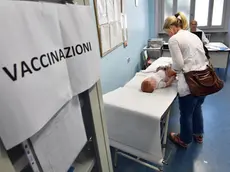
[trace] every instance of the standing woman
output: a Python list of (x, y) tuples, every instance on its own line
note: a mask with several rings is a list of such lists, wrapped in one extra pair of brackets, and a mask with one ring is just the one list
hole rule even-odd
[(173, 16), (168, 17), (165, 21), (163, 28), (165, 32), (166, 31), (170, 38), (168, 43), (173, 62), (172, 67), (177, 73), (178, 83), (179, 102), (180, 116), (180, 133), (170, 133), (169, 137), (171, 141), (178, 145), (182, 147), (187, 148), (188, 144), (192, 142), (193, 138), (196, 142), (201, 143), (203, 142), (203, 137), (204, 129), (203, 125), (202, 104), (204, 103), (205, 97), (202, 96), (198, 97), (191, 95), (188, 85), (185, 80), (184, 72), (205, 70), (209, 63), (204, 50), (202, 41), (194, 34), (188, 31), (188, 23), (186, 18), (184, 14), (179, 12)]

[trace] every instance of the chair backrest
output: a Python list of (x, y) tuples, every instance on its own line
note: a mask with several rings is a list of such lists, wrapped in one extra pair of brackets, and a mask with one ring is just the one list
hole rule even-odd
[(211, 34), (205, 34), (206, 38), (210, 41), (211, 37)]

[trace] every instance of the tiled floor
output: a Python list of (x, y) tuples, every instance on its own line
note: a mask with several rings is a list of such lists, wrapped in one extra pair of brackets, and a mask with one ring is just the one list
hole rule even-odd
[[(169, 142), (167, 150), (173, 150), (169, 160), (169, 165), (164, 167), (164, 172), (229, 172), (230, 170), (230, 109), (230, 73), (228, 79), (223, 90), (217, 94), (210, 96), (208, 96), (203, 106), (203, 111), (205, 123), (205, 137), (203, 145), (199, 145), (195, 143), (191, 144), (187, 150), (179, 149)], [(154, 170), (147, 168), (123, 157), (119, 156), (118, 161), (118, 167), (113, 171), (118, 172), (154, 172)], [(174, 131), (179, 132), (179, 115), (178, 104), (176, 101), (174, 104), (173, 112), (171, 116), (170, 121), (169, 131)]]

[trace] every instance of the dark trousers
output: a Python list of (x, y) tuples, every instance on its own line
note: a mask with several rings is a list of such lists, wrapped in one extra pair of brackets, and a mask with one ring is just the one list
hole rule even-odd
[(188, 96), (180, 97), (179, 98), (180, 119), (180, 138), (184, 143), (189, 144), (191, 141), (192, 143), (193, 134), (203, 134), (204, 132), (203, 122), (202, 105), (205, 99), (205, 97), (197, 97), (190, 95), (186, 95)]

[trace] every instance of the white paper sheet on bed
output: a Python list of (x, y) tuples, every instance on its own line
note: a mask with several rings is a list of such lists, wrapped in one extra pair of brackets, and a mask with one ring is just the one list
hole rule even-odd
[(170, 57), (161, 57), (159, 58), (152, 63), (148, 68), (142, 71), (143, 72), (155, 72), (158, 67), (161, 66), (167, 66), (172, 65), (172, 58)]
[(119, 88), (113, 91), (108, 93), (103, 96), (104, 100), (105, 113), (105, 117), (107, 121), (108, 130), (111, 146), (113, 146), (129, 153), (135, 152), (134, 156), (135, 155), (145, 159), (153, 162), (157, 162), (162, 159), (160, 128), (160, 120), (175, 98), (177, 94), (176, 83), (172, 86), (168, 88), (155, 90), (152, 94), (144, 93), (140, 91), (141, 82), (147, 77), (151, 75), (156, 71), (157, 67), (171, 65), (172, 63), (172, 59), (168, 57), (162, 57), (157, 60), (145, 70), (137, 73), (123, 88)]
[(104, 95), (105, 118), (106, 118), (108, 128), (108, 132), (110, 140), (133, 148), (139, 151), (147, 153), (152, 155), (152, 161), (155, 162), (162, 159), (161, 143), (160, 128), (160, 121), (162, 116), (171, 104), (175, 98), (177, 93), (175, 87), (171, 87), (164, 89), (160, 89), (151, 94), (141, 92), (135, 89), (131, 89), (126, 87), (124, 87), (115, 90)]

